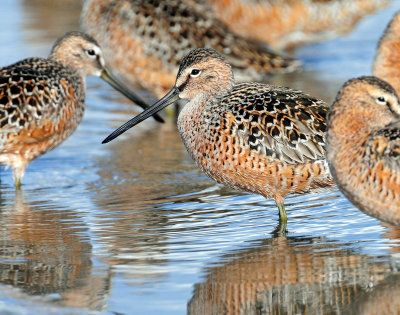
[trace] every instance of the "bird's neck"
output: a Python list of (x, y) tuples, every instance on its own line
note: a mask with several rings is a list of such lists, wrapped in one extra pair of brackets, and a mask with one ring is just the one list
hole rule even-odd
[(80, 76), (82, 81), (84, 81), (85, 76), (86, 78), (86, 74), (84, 71), (83, 67), (82, 62), (79, 62), (72, 52), (60, 45), (61, 46), (54, 49), (53, 49), (48, 58), (61, 64), (65, 67), (76, 73), (79, 77)]
[(197, 97), (188, 102), (181, 111), (178, 118), (178, 128), (182, 141), (194, 160), (197, 160), (196, 152), (200, 152), (203, 145), (205, 134), (208, 128), (207, 126), (209, 121), (214, 113), (210, 109), (215, 101), (217, 100), (210, 95), (205, 94), (200, 97)]

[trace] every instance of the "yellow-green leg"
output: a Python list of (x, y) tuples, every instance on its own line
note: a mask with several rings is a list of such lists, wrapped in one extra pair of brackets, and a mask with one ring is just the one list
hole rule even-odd
[(21, 180), (22, 179), (19, 178), (15, 179), (15, 187), (16, 189), (20, 189), (21, 187)]
[(280, 221), (285, 222), (287, 222), (287, 215), (285, 209), (284, 203), (279, 203), (277, 204), (279, 211), (279, 217)]
[(14, 166), (13, 164), (13, 174), (14, 182), (16, 189), (20, 189), (21, 187), (21, 181), (24, 175), (26, 167), (27, 167), (28, 163), (27, 161), (19, 160), (17, 164), (16, 162)]

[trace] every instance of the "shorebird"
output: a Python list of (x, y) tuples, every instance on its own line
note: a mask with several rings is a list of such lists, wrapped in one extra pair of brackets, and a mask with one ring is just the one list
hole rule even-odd
[[(57, 146), (72, 134), (82, 119), (84, 111), (85, 89), (85, 77), (89, 75), (100, 77), (141, 107), (147, 108), (147, 104), (131, 92), (114, 77), (105, 65), (101, 49), (95, 40), (87, 34), (79, 32), (70, 32), (56, 41), (48, 58), (28, 58), (11, 65), (0, 68), (0, 164), (13, 167), (14, 186), (19, 187), (26, 168), (31, 161)], [(155, 119), (162, 120), (159, 116)]]
[(242, 36), (265, 43), (280, 49), (297, 46), (302, 44), (322, 41), (342, 35), (349, 32), (364, 17), (388, 6), (392, 2), (388, 0), (290, 0), (265, 0), (261, 1), (255, 0), (196, 0), (210, 6), (213, 13), (234, 32)]
[(395, 14), (386, 28), (378, 43), (378, 45), (372, 68), (372, 74), (386, 81), (395, 89), (398, 94), (400, 93), (400, 63), (399, 65), (400, 57), (400, 11)]
[(327, 157), (333, 177), (341, 190), (350, 201), (364, 212), (379, 219), (398, 225), (400, 224), (400, 106), (397, 94), (393, 87), (386, 82), (376, 77), (366, 76), (349, 80), (343, 86), (339, 92), (329, 112), (327, 122)]
[(258, 194), (274, 199), (278, 207), (281, 221), (286, 221), (287, 217), (284, 205), (284, 197), (290, 193), (299, 193), (333, 184), (325, 158), (325, 118), (328, 109), (324, 102), (301, 92), (287, 88), (257, 83), (249, 83), (235, 84), (231, 67), (222, 55), (212, 49), (201, 48), (192, 50), (181, 62), (174, 87), (164, 97), (149, 108), (120, 127), (107, 137), (102, 143), (108, 142), (160, 110), (180, 99), (189, 100), (180, 113), (178, 119), (178, 129), (184, 144), (194, 160), (207, 175), (216, 181), (235, 188)]
[(81, 17), (82, 27), (99, 42), (104, 51), (106, 60), (119, 75), (132, 85), (138, 84), (144, 88), (153, 92), (158, 96), (163, 96), (174, 83), (180, 60), (192, 49), (200, 47), (209, 47), (215, 49), (225, 56), (232, 65), (237, 81), (260, 80), (268, 74), (294, 71), (300, 67), (300, 61), (268, 49), (265, 45), (251, 41), (232, 32), (221, 22), (214, 17), (211, 10), (191, 0), (85, 0)]

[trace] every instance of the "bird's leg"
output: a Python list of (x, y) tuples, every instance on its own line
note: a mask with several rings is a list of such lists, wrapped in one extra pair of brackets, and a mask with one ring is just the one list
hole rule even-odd
[(287, 222), (287, 215), (285, 209), (284, 202), (284, 198), (278, 195), (278, 196), (275, 197), (275, 201), (278, 207), (279, 213), (279, 220), (282, 222)]
[(15, 187), (16, 189), (20, 189), (21, 187), (21, 179), (20, 178), (16, 178), (15, 180), (14, 178)]
[(24, 175), (26, 167), (27, 167), (28, 164), (29, 163), (20, 161), (21, 162), (16, 164), (18, 165), (13, 165), (13, 176), (16, 189), (20, 189), (21, 187), (21, 180)]
[(287, 216), (284, 204), (282, 202), (281, 204), (277, 204), (279, 211), (279, 220), (283, 222), (287, 222)]

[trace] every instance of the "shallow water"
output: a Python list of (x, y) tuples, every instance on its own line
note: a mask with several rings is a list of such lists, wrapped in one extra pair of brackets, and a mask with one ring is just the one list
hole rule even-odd
[[(241, 312), (249, 314), (290, 313), (327, 314), (384, 313), (399, 311), (400, 229), (380, 222), (358, 211), (334, 188), (321, 192), (287, 198), (288, 232), (286, 237), (278, 236), (278, 211), (272, 200), (231, 190), (208, 179), (191, 161), (181, 143), (172, 119), (162, 126), (150, 120), (108, 145), (100, 145), (101, 140), (116, 127), (139, 111), (97, 78), (88, 78), (87, 108), (83, 122), (73, 136), (56, 149), (31, 163), (24, 178), (22, 191), (14, 191), (10, 170), (2, 170), (0, 189), (0, 313), (9, 314), (217, 314)], [(377, 40), (391, 17), (400, 7), (400, 3), (395, 0), (391, 7), (364, 19), (353, 32), (338, 39), (297, 49), (294, 54), (305, 62), (305, 70), (300, 73), (273, 77), (272, 82), (301, 89), (328, 101), (332, 100), (341, 84), (348, 78), (369, 73)], [(55, 38), (68, 30), (79, 28), (80, 1), (2, 0), (0, 64), (5, 65), (27, 56), (47, 54)]]

